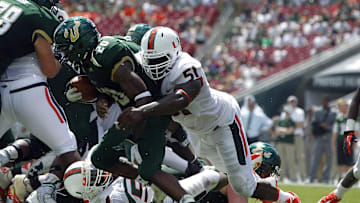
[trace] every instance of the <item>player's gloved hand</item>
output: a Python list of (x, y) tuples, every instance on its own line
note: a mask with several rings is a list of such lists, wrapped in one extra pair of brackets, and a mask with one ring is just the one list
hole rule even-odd
[(30, 203), (36, 202), (43, 203), (56, 203), (56, 189), (55, 185), (51, 184), (42, 184), (39, 188), (30, 194), (27, 198), (25, 202)]
[(343, 144), (344, 150), (346, 155), (350, 156), (352, 152), (352, 144), (356, 142), (357, 142), (356, 135), (355, 137), (355, 132), (353, 131), (345, 131), (344, 134), (344, 146)]
[(82, 99), (82, 93), (78, 91), (79, 90), (75, 87), (73, 87), (69, 88), (66, 92), (66, 98), (71, 102), (77, 102)]
[(59, 178), (53, 174), (49, 173), (50, 174), (47, 174), (45, 179), (42, 183), (40, 187), (39, 187), (28, 196), (25, 202), (32, 203), (32, 202), (47, 203), (56, 203), (56, 190), (60, 182)]

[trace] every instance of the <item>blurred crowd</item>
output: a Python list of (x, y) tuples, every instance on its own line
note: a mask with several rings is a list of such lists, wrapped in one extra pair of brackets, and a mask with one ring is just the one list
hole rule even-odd
[[(240, 4), (241, 11), (236, 11), (237, 15), (233, 17), (230, 28), (225, 33), (213, 50), (212, 57), (203, 63), (206, 72), (212, 87), (229, 92), (252, 87), (259, 80), (308, 58), (313, 55), (342, 43), (351, 41), (360, 38), (360, 2), (353, 0), (344, 1), (324, 0), (313, 1), (301, 0), (270, 0), (257, 2), (247, 1)], [(155, 26), (162, 25), (172, 27), (180, 34), (183, 49), (191, 54), (195, 54), (199, 47), (203, 46), (212, 34), (213, 27), (220, 13), (218, 0), (152, 0), (148, 1), (140, 0), (87, 0), (63, 0), (65, 8), (72, 16), (81, 15), (91, 18), (98, 26), (100, 32), (104, 35), (125, 34), (132, 24), (145, 23)]]
[(168, 26), (174, 29), (179, 33), (182, 40), (182, 46), (184, 50), (193, 54), (197, 48), (203, 44), (210, 37), (212, 26), (215, 22), (219, 13), (217, 6), (217, 0), (182, 0), (178, 1), (172, 0), (154, 0), (150, 1), (136, 0), (125, 1), (123, 0), (82, 0), (78, 1), (72, 0), (63, 0), (66, 11), (72, 16), (82, 15), (91, 18), (97, 25), (100, 32), (104, 35), (112, 35), (117, 34), (124, 35), (131, 25), (138, 23), (146, 23), (153, 26)]
[(216, 47), (212, 58), (206, 62), (207, 71), (214, 87), (231, 92), (235, 90), (252, 87), (257, 81), (265, 77), (282, 70), (320, 52), (345, 42), (349, 42), (360, 38), (360, 17), (359, 2), (355, 1), (338, 1), (334, 2), (327, 0), (309, 3), (309, 1), (302, 0), (284, 1), (269, 1), (265, 3), (250, 3), (242, 5), (242, 10), (239, 15), (235, 17), (229, 30), (224, 37), (224, 40)]
[[(354, 163), (354, 153), (350, 156), (345, 155), (343, 148), (345, 126), (347, 113), (349, 106), (349, 102), (339, 98), (334, 106), (329, 106), (329, 98), (323, 97), (321, 106), (315, 106), (305, 110), (299, 106), (297, 97), (293, 96), (289, 96), (279, 115), (270, 118), (266, 115), (264, 110), (257, 104), (255, 98), (250, 95), (245, 98), (241, 113), (244, 124), (247, 134), (249, 144), (258, 141), (265, 141), (274, 144), (280, 155), (281, 159), (281, 180), (288, 183), (319, 183), (332, 184), (337, 183)], [(359, 136), (359, 123), (356, 123), (356, 129), (355, 134)], [(357, 154), (359, 149), (355, 146), (352, 150)]]

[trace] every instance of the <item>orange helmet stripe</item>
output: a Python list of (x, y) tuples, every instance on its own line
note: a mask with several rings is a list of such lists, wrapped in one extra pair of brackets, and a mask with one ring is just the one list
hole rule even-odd
[(148, 49), (154, 49), (154, 45), (155, 37), (157, 32), (157, 28), (154, 28), (150, 35), (148, 45)]
[(75, 168), (71, 170), (65, 174), (63, 178), (64, 180), (68, 177), (75, 174), (81, 173), (81, 168)]

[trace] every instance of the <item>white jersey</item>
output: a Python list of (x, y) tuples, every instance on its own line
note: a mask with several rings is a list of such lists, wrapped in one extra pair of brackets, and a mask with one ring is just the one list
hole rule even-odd
[(154, 193), (151, 187), (143, 185), (139, 183), (134, 180), (127, 179), (122, 177), (118, 177), (111, 185), (95, 198), (89, 201), (89, 203), (148, 203), (152, 202), (153, 197)]
[(15, 80), (20, 79), (26, 77), (35, 76), (39, 76), (36, 78), (43, 78), (41, 79), (46, 80), (45, 74), (44, 76), (40, 68), (39, 62), (35, 52), (32, 52), (32, 53), (16, 59), (10, 64), (4, 74), (2, 75), (0, 80), (5, 80), (3, 81), (11, 80)]
[(162, 83), (161, 90), (164, 95), (172, 93), (177, 85), (185, 83), (191, 80), (200, 79), (202, 82), (202, 87), (199, 93), (195, 98), (184, 110), (173, 116), (173, 120), (178, 122), (188, 131), (195, 134), (205, 134), (210, 132), (218, 126), (223, 126), (231, 124), (233, 122), (235, 113), (233, 107), (238, 105), (235, 99), (229, 94), (210, 88), (208, 81), (199, 61), (195, 59), (185, 52), (182, 52), (170, 72), (164, 79)]

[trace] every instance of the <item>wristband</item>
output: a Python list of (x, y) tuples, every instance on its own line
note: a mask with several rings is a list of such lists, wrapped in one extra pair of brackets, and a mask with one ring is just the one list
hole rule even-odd
[(184, 95), (187, 99), (189, 103), (191, 103), (191, 99), (187, 92), (182, 89), (178, 89), (176, 92), (176, 93), (180, 93)]
[(355, 127), (355, 120), (353, 119), (347, 119), (346, 124), (345, 132), (346, 131), (354, 131)]
[(151, 97), (152, 96), (150, 92), (148, 91), (144, 91), (146, 92), (143, 92), (135, 96), (134, 101), (135, 99), (135, 102), (139, 100), (140, 99), (147, 97)]

